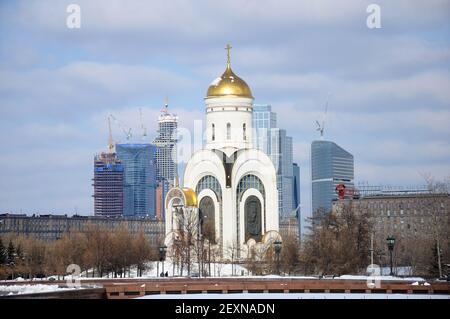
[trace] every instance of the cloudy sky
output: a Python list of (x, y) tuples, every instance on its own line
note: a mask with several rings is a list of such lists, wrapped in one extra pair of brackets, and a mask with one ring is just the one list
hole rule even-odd
[[(411, 185), (423, 184), (422, 173), (429, 173), (439, 178), (450, 175), (450, 1), (298, 1), (229, 0), (225, 1), (92, 1), (0, 1), (0, 211), (71, 213), (93, 214), (92, 191), (93, 155), (107, 147), (107, 115), (112, 113), (138, 134), (140, 107), (151, 140), (154, 135), (157, 116), (168, 94), (171, 109), (180, 116), (180, 126), (191, 129), (195, 120), (203, 119), (203, 98), (209, 83), (223, 71), (226, 58), (224, 46), (232, 43), (232, 67), (251, 87), (257, 103), (269, 103), (278, 114), (278, 124), (294, 137), (294, 158), (301, 166), (303, 213), (308, 214), (310, 205), (309, 149), (311, 141), (318, 138), (314, 122), (322, 117), (326, 96), (331, 94), (324, 135), (354, 154), (356, 181), (366, 181), (370, 184)], [(81, 6), (81, 29), (70, 29), (66, 27), (67, 7), (72, 2)], [(368, 29), (366, 6), (375, 2), (381, 6), (381, 29)], [(124, 134), (114, 125), (113, 132), (116, 141), (124, 141)]]

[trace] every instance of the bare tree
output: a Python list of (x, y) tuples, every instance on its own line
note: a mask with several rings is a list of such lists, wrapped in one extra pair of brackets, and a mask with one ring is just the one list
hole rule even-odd
[(357, 273), (363, 270), (368, 264), (369, 241), (371, 228), (369, 216), (367, 213), (354, 214), (352, 204), (347, 205), (343, 205), (341, 211), (329, 213), (316, 214), (312, 223), (313, 226), (303, 245), (300, 258), (304, 266), (304, 273), (321, 273), (326, 274)]
[(236, 272), (236, 264), (239, 259), (239, 257), (241, 254), (241, 248), (239, 244), (234, 240), (233, 241), (228, 243), (228, 244), (225, 248), (225, 255), (231, 265), (232, 271), (232, 276), (236, 275), (235, 270)]
[(282, 271), (290, 275), (297, 272), (299, 267), (300, 253), (300, 247), (298, 239), (294, 235), (290, 235), (283, 239), (283, 244), (281, 254), (281, 265)]
[(445, 198), (448, 198), (450, 191), (450, 177), (443, 181), (436, 181), (430, 174), (424, 174), (424, 177), (427, 184), (427, 187), (431, 194), (437, 195), (426, 200), (422, 201), (422, 208), (427, 215), (429, 215), (428, 222), (429, 226), (432, 230), (433, 239), (432, 258), (430, 268), (430, 274), (437, 275), (441, 278), (443, 275), (442, 263), (443, 259), (449, 260), (449, 230), (450, 222), (448, 208), (444, 202)]
[(198, 246), (197, 242), (200, 234), (199, 229), (200, 226), (198, 213), (196, 209), (186, 208), (178, 211), (175, 216), (175, 220), (177, 227), (177, 231), (179, 243), (179, 251), (181, 259), (181, 272), (183, 272), (184, 265), (185, 267), (186, 265), (188, 276), (192, 275), (191, 274), (191, 270), (194, 260), (193, 256), (196, 252)]
[(93, 268), (92, 277), (96, 276), (95, 275), (95, 269), (99, 277), (103, 277), (104, 274), (110, 269), (111, 243), (111, 239), (110, 232), (96, 225), (89, 225), (86, 234), (86, 239), (88, 243), (88, 248), (85, 254), (85, 263), (89, 265)]
[(156, 252), (154, 248), (150, 244), (143, 231), (141, 230), (138, 234), (133, 240), (132, 244), (133, 256), (133, 261), (136, 265), (137, 269), (137, 276), (141, 277), (143, 272), (148, 268), (147, 263), (148, 261), (156, 259)]

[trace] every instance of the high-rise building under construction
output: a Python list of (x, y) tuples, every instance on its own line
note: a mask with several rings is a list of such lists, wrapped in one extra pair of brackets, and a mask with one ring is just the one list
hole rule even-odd
[(94, 176), (93, 180), (94, 192), (94, 213), (96, 216), (115, 217), (120, 217), (123, 213), (123, 191), (124, 171), (124, 167), (114, 152), (103, 152), (95, 156), (94, 161)]

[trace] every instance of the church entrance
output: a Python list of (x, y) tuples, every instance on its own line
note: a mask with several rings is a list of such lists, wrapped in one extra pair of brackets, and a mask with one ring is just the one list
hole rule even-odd
[(215, 243), (215, 208), (213, 199), (209, 196), (204, 196), (200, 201), (199, 205), (199, 209), (201, 228), (202, 233), (211, 243)]
[(251, 238), (258, 242), (261, 240), (262, 232), (262, 221), (261, 204), (259, 198), (253, 195), (247, 198), (245, 202), (245, 241), (247, 241)]

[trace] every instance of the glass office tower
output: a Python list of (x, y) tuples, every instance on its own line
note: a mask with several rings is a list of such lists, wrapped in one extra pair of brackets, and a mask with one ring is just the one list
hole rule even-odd
[(293, 153), (292, 138), (286, 135), (286, 130), (277, 128), (277, 120), (276, 113), (271, 111), (271, 105), (254, 105), (253, 110), (254, 147), (259, 149), (266, 153), (271, 158), (277, 172), (277, 182), (280, 218), (288, 217), (292, 217), (293, 208)]
[(156, 205), (155, 200), (156, 178), (156, 169), (155, 160), (156, 146), (149, 144), (133, 144), (116, 144), (116, 152), (124, 167), (124, 216), (144, 216), (155, 217), (155, 213)]
[(354, 184), (354, 156), (333, 142), (320, 140), (321, 141), (313, 141), (311, 145), (311, 161), (312, 183), (312, 212), (314, 216), (319, 209), (329, 212), (331, 211), (332, 200), (338, 198), (335, 189), (338, 184), (343, 184), (348, 188), (353, 188)]

